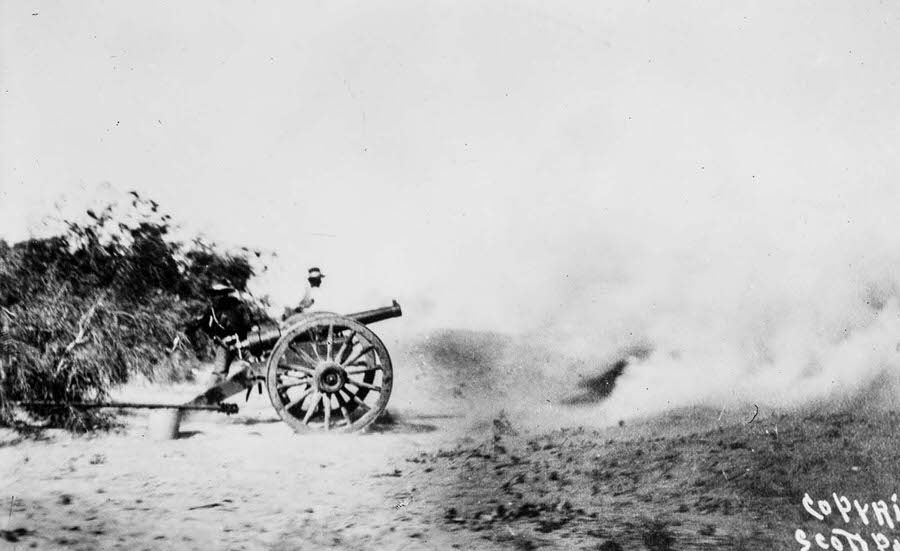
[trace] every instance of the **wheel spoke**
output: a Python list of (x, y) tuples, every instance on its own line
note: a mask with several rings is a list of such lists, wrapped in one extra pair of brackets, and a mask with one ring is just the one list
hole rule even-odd
[(355, 374), (359, 374), (381, 370), (382, 368), (381, 366), (377, 366), (369, 367), (368, 364), (354, 364), (354, 366), (366, 366), (364, 367), (359, 367), (356, 369), (346, 369), (346, 373), (349, 375)]
[(310, 388), (305, 391), (298, 397), (286, 405), (284, 409), (289, 410), (301, 403), (307, 396), (314, 392), (314, 388)]
[(329, 328), (327, 337), (326, 342), (326, 360), (331, 361), (332, 359), (333, 345), (334, 327), (334, 323), (329, 324)]
[(334, 355), (334, 361), (340, 363), (344, 361), (344, 354), (348, 352), (347, 344), (351, 344), (349, 350), (353, 350), (353, 339), (356, 338), (356, 331), (350, 331), (350, 336), (345, 339), (341, 344), (341, 346), (338, 350), (338, 353)]
[(352, 365), (360, 358), (374, 349), (374, 347), (370, 344), (362, 347), (357, 353), (352, 356), (352, 358), (342, 363), (342, 367), (346, 367), (348, 365)]
[(297, 381), (289, 382), (282, 382), (281, 384), (277, 384), (276, 388), (280, 390), (294, 387), (304, 385), (309, 385), (313, 379), (309, 377), (302, 378), (294, 377), (288, 377), (296, 380)]
[(282, 381), (286, 379), (307, 380), (311, 380), (311, 376), (305, 374), (301, 375), (295, 375), (284, 373), (278, 373)]
[(323, 397), (324, 424), (326, 431), (330, 430), (331, 412), (331, 403), (330, 394), (325, 393)]
[(321, 398), (321, 394), (317, 391), (313, 394), (313, 398), (309, 408), (303, 420), (304, 424), (308, 424), (319, 404)]
[(315, 370), (311, 368), (297, 364), (292, 364), (284, 362), (280, 362), (278, 365), (278, 369), (286, 371), (291, 371), (300, 373), (304, 376), (311, 376), (315, 374)]
[(307, 334), (309, 335), (311, 344), (316, 357), (318, 361), (322, 360), (318, 347), (318, 341), (311, 327), (307, 329)]
[(335, 395), (342, 415), (344, 419), (347, 426), (351, 425), (350, 416), (343, 398), (340, 393), (336, 393)]
[(365, 408), (367, 410), (371, 410), (372, 408), (362, 400), (355, 394), (347, 392), (350, 394), (350, 398), (360, 406)]
[(300, 348), (296, 348), (293, 344), (289, 345), (289, 349), (299, 356), (304, 360), (311, 365), (315, 365), (317, 362), (306, 352)]
[(381, 387), (367, 383), (362, 381), (358, 381), (348, 378), (347, 382), (355, 385), (358, 387), (367, 389), (381, 393), (382, 389)]

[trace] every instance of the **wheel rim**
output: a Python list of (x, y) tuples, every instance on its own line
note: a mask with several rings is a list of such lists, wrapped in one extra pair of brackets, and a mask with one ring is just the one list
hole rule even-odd
[(385, 409), (392, 387), (392, 371), (391, 360), (383, 343), (368, 327), (349, 318), (335, 314), (319, 313), (292, 326), (276, 345), (269, 359), (266, 378), (270, 399), (280, 417), (300, 433), (315, 430), (343, 432), (360, 430), (375, 420)]

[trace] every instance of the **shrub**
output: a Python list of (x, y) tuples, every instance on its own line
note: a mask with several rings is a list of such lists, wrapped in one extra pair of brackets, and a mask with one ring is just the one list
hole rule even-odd
[[(4, 328), (0, 341), (0, 423), (12, 423), (11, 401), (50, 401), (67, 404), (107, 399), (109, 387), (126, 382), (131, 375), (140, 374), (152, 379), (180, 380), (190, 378), (192, 363), (172, 362), (174, 341), (198, 343), (201, 358), (210, 352), (209, 341), (184, 339), (184, 324), (207, 307), (206, 291), (214, 281), (224, 281), (243, 291), (255, 272), (251, 259), (260, 252), (227, 253), (198, 238), (186, 244), (173, 239), (170, 217), (160, 213), (157, 204), (132, 192), (131, 205), (110, 204), (102, 209), (88, 210), (86, 221), (65, 221), (61, 235), (32, 239), (10, 246), (0, 239), (0, 327)], [(49, 425), (81, 431), (110, 425), (110, 414), (94, 409), (29, 407), (28, 411)]]

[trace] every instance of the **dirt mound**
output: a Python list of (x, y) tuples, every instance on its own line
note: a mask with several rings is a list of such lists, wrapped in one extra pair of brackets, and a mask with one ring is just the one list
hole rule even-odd
[[(518, 548), (648, 549), (657, 550), (712, 548), (745, 549), (795, 549), (794, 530), (801, 527), (809, 533), (829, 530), (813, 525), (801, 505), (804, 494), (827, 497), (836, 491), (864, 503), (889, 498), (900, 477), (896, 465), (900, 464), (900, 416), (894, 412), (859, 414), (851, 412), (795, 415), (777, 414), (757, 415), (749, 424), (741, 413), (723, 421), (711, 410), (688, 410), (675, 413), (668, 419), (603, 430), (565, 429), (542, 434), (516, 433), (503, 418), (498, 418), (492, 434), (478, 441), (413, 459), (427, 465), (433, 479), (451, 477), (456, 483), (439, 487), (430, 498), (436, 509), (434, 517), (450, 530), (479, 533), (484, 539)], [(842, 527), (851, 532), (871, 532), (857, 521)]]

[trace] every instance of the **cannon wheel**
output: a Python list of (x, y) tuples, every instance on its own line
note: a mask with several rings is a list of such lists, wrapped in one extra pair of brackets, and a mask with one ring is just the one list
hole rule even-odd
[(315, 313), (292, 325), (277, 343), (268, 360), (266, 379), (270, 400), (281, 418), (297, 432), (316, 430), (349, 432), (361, 430), (373, 422), (385, 409), (392, 389), (393, 375), (390, 357), (382, 341), (366, 326), (350, 318), (330, 313)]

